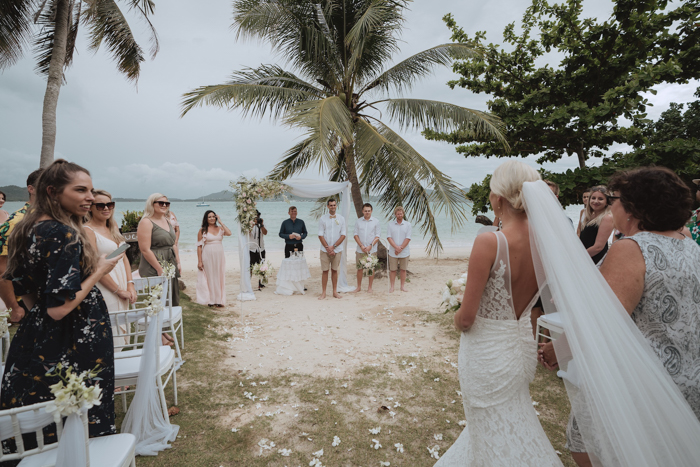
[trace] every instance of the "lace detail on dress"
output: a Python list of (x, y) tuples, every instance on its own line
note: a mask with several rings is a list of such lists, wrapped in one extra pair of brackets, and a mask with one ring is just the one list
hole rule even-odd
[(477, 315), (489, 319), (503, 320), (516, 319), (511, 306), (511, 295), (507, 289), (506, 282), (504, 277), (507, 269), (506, 263), (500, 259), (498, 268), (493, 271), (484, 289), (479, 309)]

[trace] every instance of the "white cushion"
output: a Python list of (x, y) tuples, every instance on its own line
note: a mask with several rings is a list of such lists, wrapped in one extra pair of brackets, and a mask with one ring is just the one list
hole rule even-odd
[[(89, 454), (91, 466), (108, 467), (125, 467), (129, 466), (134, 454), (136, 439), (134, 435), (127, 433), (91, 438), (89, 441)], [(19, 466), (24, 467), (35, 467), (54, 466), (56, 462), (56, 458), (58, 449), (52, 449), (52, 450), (27, 457), (20, 462)]]
[[(115, 380), (131, 378), (136, 378), (138, 375), (142, 353), (142, 349), (135, 349), (115, 354)], [(175, 357), (175, 352), (171, 346), (161, 346), (159, 354), (160, 358), (160, 364), (156, 374), (162, 374), (172, 363)]]

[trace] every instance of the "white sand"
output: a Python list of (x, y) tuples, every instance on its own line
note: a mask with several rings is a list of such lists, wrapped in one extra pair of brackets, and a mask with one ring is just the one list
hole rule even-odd
[[(239, 292), (239, 263), (237, 253), (227, 253), (226, 284), (228, 304), (226, 308), (210, 311), (221, 316), (219, 332), (231, 334), (230, 353), (226, 361), (228, 371), (245, 370), (261, 375), (287, 370), (305, 374), (340, 376), (360, 365), (389, 360), (396, 356), (422, 356), (442, 354), (454, 359), (453, 350), (445, 353), (446, 349), (454, 346), (456, 335), (451, 336), (433, 322), (424, 322), (425, 313), (440, 313), (440, 294), (445, 281), (466, 272), (469, 249), (449, 250), (438, 260), (427, 258), (423, 251), (413, 252), (409, 267), (411, 282), (407, 284), (408, 293), (400, 292), (398, 277), (396, 283), (396, 292), (388, 294), (388, 277), (374, 280), (373, 294), (367, 294), (368, 277), (363, 279), (363, 292), (356, 294), (346, 293), (339, 299), (332, 298), (329, 279), (328, 298), (322, 301), (317, 300), (321, 290), (321, 273), (318, 249), (309, 248), (305, 251), (312, 277), (305, 283), (308, 290), (305, 295), (279, 296), (275, 294), (274, 276), (268, 287), (256, 294), (257, 300), (242, 302), (235, 300)], [(197, 255), (186, 254), (181, 257), (187, 294), (195, 295)], [(267, 258), (277, 268), (281, 262), (284, 252), (271, 252)], [(348, 283), (356, 286), (355, 263), (348, 263)]]

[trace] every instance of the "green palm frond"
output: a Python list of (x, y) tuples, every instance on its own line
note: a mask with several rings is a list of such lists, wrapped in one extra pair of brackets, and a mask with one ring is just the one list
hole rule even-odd
[(153, 0), (129, 0), (131, 10), (135, 10), (139, 12), (141, 17), (145, 22), (150, 30), (151, 36), (150, 42), (151, 42), (150, 54), (152, 59), (155, 58), (160, 49), (159, 41), (157, 32), (149, 17), (151, 15), (155, 13), (155, 4)]
[(388, 99), (381, 102), (386, 104), (391, 119), (396, 121), (402, 128), (423, 129), (429, 129), (439, 132), (445, 132), (460, 131), (473, 135), (473, 137), (488, 141), (496, 140), (508, 147), (505, 137), (502, 132), (504, 128), (500, 119), (488, 113), (438, 101), (415, 99)]
[(104, 40), (107, 45), (108, 51), (116, 61), (118, 70), (127, 76), (128, 80), (137, 81), (140, 73), (140, 63), (145, 61), (143, 50), (137, 43), (125, 17), (114, 0), (102, 0), (89, 3), (89, 8), (85, 10), (84, 21), (90, 30), (90, 37), (89, 48), (94, 51), (98, 50)]
[(33, 0), (4, 0), (0, 2), (0, 71), (12, 65), (23, 56), (24, 48), (31, 42), (32, 32), (32, 18), (40, 2)]
[(314, 145), (317, 139), (311, 136), (288, 150), (282, 157), (282, 159), (278, 162), (270, 173), (270, 178), (281, 181), (291, 177), (296, 174), (304, 172), (315, 161), (319, 159), (319, 154)]
[[(466, 219), (463, 206), (464, 193), (459, 186), (423, 157), (401, 137), (388, 127), (380, 123), (372, 125), (360, 118), (357, 123), (358, 138), (355, 147), (358, 154), (362, 154), (363, 162), (361, 184), (381, 194), (379, 202), (385, 210), (390, 211), (397, 205), (403, 205), (416, 224), (425, 233), (429, 234), (428, 253), (433, 254), (442, 248), (439, 238), (435, 216), (444, 212), (451, 218), (453, 231), (461, 227)], [(379, 146), (379, 150), (373, 152)]]
[(42, 4), (35, 14), (34, 21), (40, 28), (34, 38), (34, 50), (37, 62), (34, 70), (41, 75), (48, 75), (48, 71), (54, 46), (55, 20), (56, 0), (50, 0)]
[(450, 43), (436, 46), (418, 53), (400, 62), (382, 73), (371, 81), (362, 89), (361, 93), (377, 88), (387, 93), (392, 88), (400, 92), (406, 89), (410, 89), (416, 82), (430, 75), (437, 66), (450, 66), (454, 60), (471, 58), (475, 53), (475, 49), (467, 44)]
[(247, 68), (233, 74), (232, 80), (239, 83), (254, 84), (272, 86), (283, 88), (301, 90), (313, 94), (319, 98), (327, 97), (328, 93), (276, 65), (262, 65), (257, 68)]
[(272, 118), (277, 118), (284, 113), (295, 104), (311, 99), (316, 100), (317, 96), (312, 93), (298, 89), (282, 88), (275, 86), (230, 82), (226, 84), (205, 86), (200, 87), (183, 95), (181, 116), (183, 116), (193, 108), (198, 106), (207, 105), (233, 110), (240, 109), (244, 116), (250, 115), (261, 118), (269, 111)]
[(82, 9), (82, 2), (75, 2), (72, 23), (68, 35), (67, 41), (65, 62), (64, 67), (66, 70), (72, 64), (73, 56), (75, 51), (78, 32), (81, 19)]
[(287, 125), (306, 129), (312, 134), (316, 135), (319, 142), (329, 141), (322, 146), (330, 158), (337, 151), (339, 146), (346, 146), (351, 144), (353, 139), (353, 127), (351, 114), (345, 103), (338, 96), (331, 96), (323, 99), (299, 102), (288, 110), (284, 120)]

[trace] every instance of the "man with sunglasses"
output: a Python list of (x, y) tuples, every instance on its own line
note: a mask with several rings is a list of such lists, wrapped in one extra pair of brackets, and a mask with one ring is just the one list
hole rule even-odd
[(23, 304), (15, 296), (13, 286), (10, 280), (2, 279), (7, 267), (8, 249), (7, 242), (13, 229), (26, 214), (35, 198), (35, 193), (34, 189), (43, 169), (37, 169), (28, 176), (26, 183), (29, 200), (22, 208), (10, 215), (8, 219), (0, 227), (0, 300), (5, 303), (5, 307), (11, 309), (10, 322), (18, 322), (24, 317), (26, 309)]

